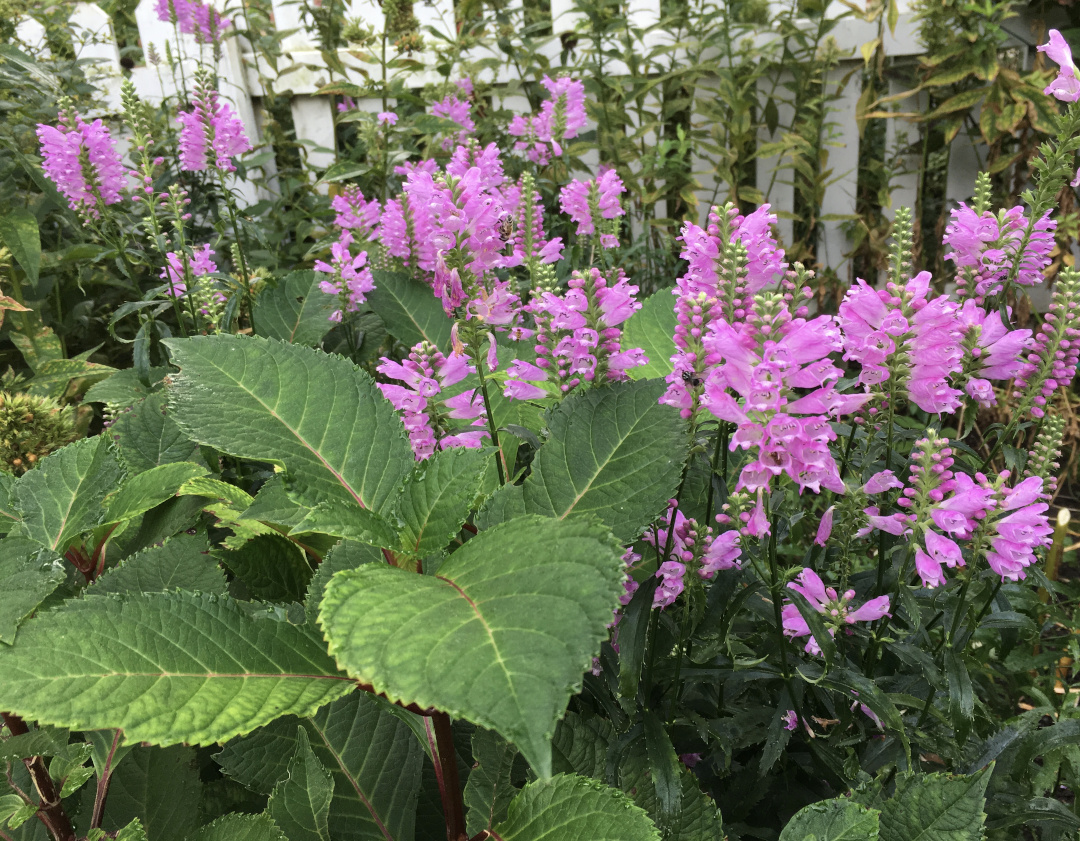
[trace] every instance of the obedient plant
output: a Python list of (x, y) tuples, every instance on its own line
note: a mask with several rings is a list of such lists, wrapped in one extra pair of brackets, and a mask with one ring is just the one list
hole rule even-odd
[[(1054, 404), (1076, 375), (1080, 272), (1062, 269), (1048, 311), (1034, 330), (1014, 325), (1018, 296), (1047, 270), (1054, 226), (1048, 202), (1072, 176), (1080, 120), (1075, 69), (1056, 32), (1046, 50), (1063, 68), (1047, 92), (1070, 104), (1043, 150), (1025, 206), (995, 211), (985, 177), (944, 234), (955, 277), (937, 277), (914, 266), (912, 215), (899, 211), (885, 276), (857, 280), (829, 313), (811, 291), (814, 272), (784, 255), (769, 206), (744, 213), (728, 202), (681, 231), (682, 272), (647, 300), (620, 260), (624, 182), (613, 167), (555, 184), (561, 216), (545, 205), (540, 186), (585, 122), (582, 83), (544, 77), (549, 99), (507, 127), (519, 159), (473, 137), (471, 80), (431, 107), (444, 123), (425, 159), (399, 162), (400, 189), (369, 198), (354, 184), (325, 200), (308, 267), (261, 278), (247, 262), (251, 247), (231, 191), (250, 142), (205, 69), (179, 119), (181, 184), (156, 188), (162, 154), (130, 85), (124, 99), (137, 140), (129, 182), (106, 133), (65, 108), (61, 126), (40, 128), (47, 174), (104, 237), (111, 214), (131, 204), (159, 257), (149, 298), (124, 305), (145, 320), (133, 345), (134, 367), (97, 382), (85, 398), (108, 409), (99, 435), (19, 444), (19, 418), (7, 419), (17, 470), (0, 473), (0, 707), (3, 711), (0, 837), (73, 839), (576, 841), (787, 839), (1014, 839), (1025, 823), (1049, 840), (1080, 828), (1056, 786), (1077, 783), (1076, 715), (1051, 699), (1066, 674), (1054, 648), (1049, 688), (1038, 689), (1020, 649), (1053, 644), (1056, 583), (1044, 575), (1065, 422)], [(204, 242), (190, 196), (205, 188), (221, 198), (230, 223)], [(1005, 412), (997, 427), (974, 426), (980, 409)], [(181, 29), (191, 7), (161, 6)]]

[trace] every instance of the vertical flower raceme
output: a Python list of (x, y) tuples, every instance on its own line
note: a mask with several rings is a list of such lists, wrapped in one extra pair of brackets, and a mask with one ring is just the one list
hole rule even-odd
[(515, 143), (515, 151), (522, 152), (534, 163), (542, 166), (548, 164), (552, 158), (563, 154), (562, 142), (574, 138), (586, 123), (584, 86), (582, 82), (568, 78), (552, 79), (546, 75), (541, 82), (547, 90), (550, 98), (542, 103), (540, 113), (527, 117), (515, 116), (508, 127), (508, 134), (522, 139)]
[(1005, 471), (999, 476), (993, 510), (985, 523), (989, 548), (986, 557), (989, 567), (1004, 580), (1017, 581), (1026, 577), (1025, 568), (1036, 562), (1035, 552), (1051, 544), (1053, 530), (1046, 515), (1049, 505), (1042, 500), (1043, 492), (1042, 478), (1035, 476), (1026, 478), (1013, 488), (1004, 487), (1010, 472)]
[(450, 95), (432, 105), (430, 109), (432, 115), (443, 118), (457, 124), (459, 130), (455, 133), (444, 138), (442, 142), (442, 148), (447, 151), (457, 145), (463, 144), (476, 127), (471, 115), (471, 107), (468, 101), (464, 101), (455, 96)]
[(349, 249), (354, 239), (348, 230), (343, 230), (339, 239), (332, 247), (332, 265), (320, 260), (314, 263), (315, 270), (331, 275), (331, 279), (320, 282), (320, 290), (327, 294), (336, 295), (339, 299), (339, 308), (331, 313), (329, 320), (333, 322), (341, 322), (344, 314), (358, 311), (360, 305), (366, 301), (366, 294), (376, 288), (371, 271), (367, 266), (368, 252), (362, 251), (354, 256)]
[(1043, 494), (1047, 502), (1051, 500), (1057, 488), (1057, 479), (1060, 468), (1059, 458), (1061, 453), (1065, 422), (1065, 417), (1058, 413), (1050, 413), (1044, 417), (1032, 448), (1029, 453), (1025, 473), (1026, 477), (1037, 477), (1043, 480)]
[(430, 196), (432, 191), (430, 169), (414, 168), (406, 173), (406, 179), (402, 192), (398, 197), (387, 201), (380, 218), (378, 234), (381, 243), (388, 255), (400, 259), (404, 267), (416, 273), (433, 271), (435, 266), (435, 253), (430, 239), (434, 223)]
[(673, 603), (686, 587), (685, 576), (687, 572), (696, 573), (700, 579), (709, 580), (720, 570), (738, 568), (741, 552), (739, 531), (735, 530), (725, 531), (717, 537), (710, 526), (701, 527), (694, 519), (686, 517), (678, 508), (676, 500), (671, 500), (663, 526), (659, 526), (653, 531), (647, 531), (643, 538), (661, 554), (662, 561), (656, 574), (660, 581), (654, 594), (653, 607), (663, 608)]
[(58, 126), (38, 125), (37, 134), (41, 143), (44, 173), (54, 182), (73, 210), (95, 219), (100, 218), (102, 209), (121, 200), (121, 193), (127, 186), (125, 172), (109, 131), (99, 119), (87, 124), (73, 108), (65, 108), (60, 111)]
[(190, 256), (170, 252), (166, 253), (167, 265), (160, 273), (160, 277), (168, 282), (168, 287), (164, 294), (174, 297), (181, 297), (188, 291), (185, 276), (189, 277), (193, 280), (198, 280), (219, 270), (212, 259), (214, 253), (208, 243), (199, 249), (195, 249)]
[(459, 178), (463, 178), (470, 169), (477, 168), (480, 173), (480, 186), (495, 197), (502, 188), (506, 180), (498, 146), (493, 142), (484, 147), (474, 140), (470, 140), (456, 147), (445, 169), (447, 175)]
[(1053, 61), (1059, 65), (1059, 72), (1055, 79), (1044, 89), (1044, 93), (1053, 96), (1061, 101), (1073, 103), (1080, 100), (1080, 79), (1072, 57), (1071, 49), (1059, 31), (1051, 29), (1049, 33), (1049, 43), (1037, 47), (1038, 51), (1044, 53)]
[[(834, 588), (827, 587), (817, 573), (805, 567), (795, 581), (786, 586), (802, 595), (823, 618), (831, 637), (838, 628), (858, 622), (872, 622), (889, 615), (890, 596), (879, 596), (854, 609), (852, 602), (856, 595), (854, 590), (848, 590), (840, 596)], [(784, 633), (790, 638), (810, 637), (804, 649), (808, 654), (821, 655), (819, 642), (812, 636), (810, 628), (795, 604), (788, 602), (782, 608), (782, 620)]]
[(1065, 268), (1060, 274), (1055, 285), (1051, 305), (1039, 330), (1033, 339), (1026, 362), (1016, 376), (1013, 396), (1018, 401), (1015, 409), (1016, 417), (1022, 417), (1027, 413), (1036, 418), (1043, 418), (1048, 401), (1059, 386), (1067, 387), (1075, 377), (1080, 353), (1080, 272), (1072, 268)]
[(949, 378), (960, 370), (962, 364), (961, 325), (956, 316), (956, 305), (943, 296), (928, 301), (930, 273), (922, 272), (902, 285), (890, 281), (884, 290), (874, 290), (861, 279), (846, 295), (839, 309), (839, 319), (846, 359), (858, 361), (863, 366), (858, 379), (868, 390), (890, 400), (903, 395), (927, 413), (953, 412), (959, 407), (961, 392), (949, 385)]
[(245, 134), (241, 120), (229, 105), (220, 102), (218, 93), (205, 76), (197, 79), (195, 90), (192, 99), (192, 111), (179, 113), (176, 120), (181, 123), (180, 149), (182, 169), (189, 171), (202, 171), (208, 168), (215, 168), (222, 172), (236, 171), (231, 158), (250, 150), (252, 146)]
[(548, 238), (544, 228), (543, 207), (540, 194), (535, 188), (535, 181), (530, 173), (525, 173), (518, 187), (505, 193), (507, 207), (513, 207), (512, 214), (501, 218), (501, 224), (508, 224), (512, 226), (509, 240), (515, 259), (529, 266), (532, 273), (536, 263), (545, 264), (556, 262), (561, 259), (563, 248), (562, 237)]
[(230, 20), (221, 16), (213, 6), (209, 3), (192, 0), (190, 7), (191, 33), (195, 36), (197, 43), (213, 46), (215, 55), (220, 55), (220, 47), (223, 33), (231, 24)]
[(535, 348), (537, 355), (535, 364), (515, 359), (508, 371), (505, 395), (515, 399), (531, 399), (546, 396), (561, 396), (583, 383), (600, 383), (627, 379), (626, 369), (647, 362), (640, 348), (624, 350), (621, 346), (621, 325), (642, 305), (635, 300), (636, 286), (631, 285), (621, 270), (610, 270), (607, 276), (595, 268), (585, 272), (575, 272), (564, 295), (560, 296), (548, 291), (536, 295), (527, 307), (536, 320)]
[(574, 179), (562, 189), (560, 196), (561, 209), (577, 224), (576, 233), (580, 236), (597, 236), (602, 248), (618, 247), (617, 231), (620, 225), (616, 220), (625, 214), (618, 197), (625, 191), (625, 187), (613, 169), (606, 169), (596, 178), (584, 183)]
[(996, 399), (991, 380), (1009, 380), (1023, 368), (1023, 352), (1031, 342), (1032, 332), (1026, 329), (1009, 330), (1005, 325), (999, 311), (987, 312), (973, 299), (967, 299), (958, 312), (961, 329), (963, 357), (961, 370), (956, 376), (955, 385), (961, 386), (968, 396), (984, 407), (996, 405)]
[(351, 231), (353, 235), (359, 239), (374, 240), (381, 212), (380, 203), (375, 199), (367, 201), (358, 186), (348, 185), (341, 194), (334, 197), (331, 202), (331, 206), (337, 213), (334, 223), (341, 228)]
[(474, 371), (467, 356), (455, 353), (447, 357), (430, 344), (423, 341), (412, 349), (407, 359), (399, 363), (384, 357), (376, 370), (403, 385), (379, 383), (379, 388), (396, 409), (400, 412), (417, 460), (425, 460), (437, 450), (457, 446), (478, 449), (488, 434), (486, 430), (473, 428), (485, 426), (483, 401), (478, 389), (468, 389), (449, 396), (445, 393)]

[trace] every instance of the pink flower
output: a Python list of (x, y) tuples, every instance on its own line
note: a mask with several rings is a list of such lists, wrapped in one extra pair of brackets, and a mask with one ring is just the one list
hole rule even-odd
[(1051, 95), (1063, 102), (1075, 102), (1080, 100), (1080, 84), (1070, 47), (1058, 30), (1051, 29), (1049, 33), (1049, 43), (1037, 47), (1038, 51), (1043, 52), (1060, 67), (1058, 75), (1050, 85), (1044, 89), (1044, 94)]
[(1028, 477), (1013, 489), (1003, 488), (999, 491), (999, 500), (993, 522), (994, 534), (987, 557), (988, 565), (1004, 580), (1016, 581), (1026, 577), (1025, 568), (1035, 562), (1037, 550), (1051, 544), (1053, 530), (1046, 515), (1049, 506), (1044, 502), (1039, 501), (1042, 490), (1042, 480), (1038, 477)]
[(236, 171), (231, 158), (253, 148), (245, 134), (242, 122), (229, 105), (220, 103), (218, 92), (212, 89), (197, 88), (192, 100), (193, 111), (179, 113), (176, 120), (181, 123), (180, 149), (181, 155), (181, 168), (187, 171), (202, 171), (214, 166), (221, 171)]
[(600, 235), (602, 247), (607, 248), (617, 246), (617, 240), (614, 235), (618, 228), (610, 222), (626, 214), (620, 203), (619, 195), (625, 191), (625, 187), (613, 169), (606, 169), (595, 179), (585, 182), (574, 180), (563, 188), (560, 195), (560, 207), (577, 225), (576, 232), (579, 236)]
[(508, 127), (508, 133), (522, 139), (515, 143), (515, 151), (524, 152), (529, 159), (539, 165), (546, 165), (553, 156), (557, 157), (563, 154), (562, 141), (577, 137), (579, 130), (586, 125), (585, 98), (583, 83), (569, 78), (552, 79), (546, 75), (542, 81), (551, 98), (542, 103), (540, 113), (528, 117), (515, 115)]
[[(818, 574), (811, 569), (804, 568), (795, 581), (788, 584), (789, 588), (801, 594), (817, 612), (824, 616), (830, 635), (834, 635), (837, 628), (845, 624), (853, 624), (860, 621), (875, 621), (889, 614), (890, 601), (888, 596), (882, 596), (872, 599), (857, 609), (851, 609), (851, 601), (856, 595), (852, 589), (838, 596), (836, 589), (826, 587)], [(782, 609), (783, 628), (786, 635), (792, 638), (811, 636), (804, 649), (808, 653), (818, 655), (822, 652), (817, 642), (812, 636), (808, 625), (795, 604), (788, 602)]]
[(320, 283), (320, 289), (323, 293), (339, 296), (340, 307), (329, 315), (329, 320), (333, 322), (341, 322), (344, 313), (356, 312), (366, 300), (366, 294), (375, 288), (373, 276), (367, 265), (367, 251), (361, 251), (354, 257), (350, 251), (352, 237), (348, 230), (344, 230), (340, 238), (332, 247), (333, 263), (329, 264), (320, 260), (314, 263), (315, 270), (332, 275), (331, 279)]
[(88, 124), (76, 113), (61, 112), (58, 127), (38, 125), (37, 134), (41, 142), (42, 168), (68, 201), (70, 208), (95, 218), (100, 218), (100, 207), (118, 203), (126, 186), (125, 172), (109, 131), (99, 118)]
[(374, 240), (377, 236), (376, 231), (381, 211), (379, 201), (375, 199), (367, 201), (358, 186), (348, 185), (342, 194), (333, 197), (330, 207), (338, 213), (333, 223), (341, 228), (349, 230), (362, 239)]
[(384, 125), (391, 126), (396, 125), (398, 121), (398, 115), (394, 112), (391, 111), (387, 112), (379, 112), (377, 115), (377, 122)]
[(661, 580), (654, 592), (653, 608), (664, 608), (671, 605), (684, 590), (684, 584), (683, 577), (685, 573), (685, 565), (676, 561), (667, 561), (661, 565), (656, 574)]
[(835, 506), (830, 506), (826, 511), (822, 517), (815, 537), (815, 544), (824, 547), (828, 541), (832, 531)]
[(782, 718), (785, 730), (794, 731), (798, 725), (798, 716), (794, 710), (788, 710), (783, 714)]
[(960, 547), (950, 539), (928, 530), (924, 535), (925, 551), (920, 547), (915, 547), (916, 569), (926, 588), (934, 588), (946, 582), (942, 572), (943, 565), (951, 568), (964, 565)]
[(466, 101), (460, 100), (456, 96), (450, 95), (431, 106), (430, 111), (432, 115), (446, 119), (458, 125), (460, 129), (457, 133), (445, 138), (442, 142), (442, 148), (447, 151), (454, 146), (464, 143), (475, 128), (475, 124), (470, 115), (471, 105)]
[(215, 252), (211, 250), (210, 245), (206, 244), (199, 249), (195, 249), (190, 257), (185, 260), (185, 257), (174, 252), (166, 253), (167, 264), (160, 274), (160, 278), (168, 280), (169, 286), (165, 291), (166, 295), (179, 298), (186, 293), (187, 287), (184, 280), (185, 274), (185, 263), (191, 278), (196, 279), (217, 272), (218, 268), (211, 258)]

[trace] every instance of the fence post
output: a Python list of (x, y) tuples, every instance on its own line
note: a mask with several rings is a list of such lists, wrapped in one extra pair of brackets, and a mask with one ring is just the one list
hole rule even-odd
[(121, 73), (119, 50), (116, 42), (110, 17), (98, 5), (82, 2), (77, 4), (70, 18), (70, 25), (76, 57), (82, 60), (91, 60), (95, 63), (85, 71), (88, 79), (99, 88), (106, 105), (104, 114), (118, 113), (121, 109), (120, 91)]
[[(827, 86), (842, 86), (826, 118), (830, 131), (826, 141), (826, 160), (823, 166), (829, 173), (820, 212), (822, 216), (850, 216), (855, 214), (858, 179), (858, 166), (860, 139), (855, 117), (857, 103), (861, 94), (857, 63), (846, 62), (829, 72), (826, 82)], [(845, 223), (843, 219), (822, 219), (822, 234), (818, 244), (818, 265), (834, 268), (841, 279), (850, 274), (850, 261), (842, 257), (850, 248), (850, 240), (842, 228)], [(846, 280), (853, 282), (854, 278), (848, 276)]]

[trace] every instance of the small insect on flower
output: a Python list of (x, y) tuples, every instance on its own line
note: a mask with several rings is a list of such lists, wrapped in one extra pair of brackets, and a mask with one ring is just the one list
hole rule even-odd
[(501, 238), (505, 241), (509, 241), (513, 235), (515, 228), (515, 220), (512, 214), (504, 212), (498, 220), (498, 232)]
[(691, 387), (696, 389), (702, 387), (704, 383), (704, 379), (696, 372), (687, 370), (688, 371), (683, 371), (681, 375), (684, 382), (685, 382)]

